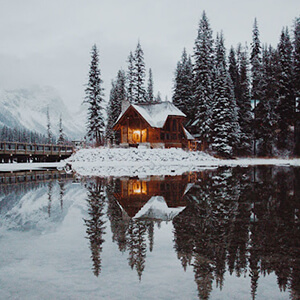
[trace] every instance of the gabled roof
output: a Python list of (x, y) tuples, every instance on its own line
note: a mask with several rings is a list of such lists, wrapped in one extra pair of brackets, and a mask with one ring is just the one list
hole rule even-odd
[(130, 107), (132, 107), (140, 114), (151, 127), (158, 128), (163, 128), (164, 125), (169, 115), (170, 116), (175, 116), (186, 117), (186, 115), (181, 111), (173, 104), (167, 101), (165, 102), (150, 104), (132, 104), (128, 107), (126, 111), (122, 112), (118, 118), (115, 124), (115, 126)]

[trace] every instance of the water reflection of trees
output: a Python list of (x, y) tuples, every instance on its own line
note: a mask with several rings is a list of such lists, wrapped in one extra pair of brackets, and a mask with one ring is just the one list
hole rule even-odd
[(251, 281), (251, 289), (252, 299), (256, 296), (259, 276), (275, 272), (280, 290), (290, 289), (291, 298), (296, 299), (300, 296), (299, 285), (299, 259), (300, 255), (299, 248), (299, 169), (256, 167), (252, 169), (222, 169), (217, 172), (207, 173), (203, 177), (186, 196), (188, 205), (186, 209), (173, 220), (174, 228), (174, 247), (184, 269), (189, 265), (193, 266), (199, 299), (208, 299), (212, 290), (213, 280), (221, 289), (224, 283), (224, 274), (227, 266), (231, 275), (234, 271), (238, 277), (246, 273), (248, 268)]
[(152, 251), (154, 243), (154, 224), (160, 222), (152, 219), (136, 219), (130, 218), (126, 212), (120, 208), (120, 207), (115, 196), (119, 189), (119, 179), (111, 181), (107, 185), (107, 190), (108, 208), (107, 213), (110, 221), (112, 234), (112, 240), (117, 243), (120, 251), (123, 252), (128, 252), (128, 263), (131, 269), (135, 269), (140, 281), (145, 267), (146, 258), (147, 252), (147, 241), (148, 243), (150, 252)]
[(98, 178), (93, 181), (89, 181), (86, 186), (88, 191), (87, 196), (88, 210), (89, 218), (84, 220), (86, 227), (87, 238), (89, 239), (90, 244), (91, 256), (93, 263), (93, 271), (95, 276), (99, 276), (101, 269), (101, 254), (103, 249), (102, 245), (104, 242), (105, 227), (104, 212), (105, 205), (104, 182), (103, 178)]
[[(209, 299), (214, 284), (221, 289), (225, 284), (225, 273), (238, 276), (249, 276), (250, 280), (249, 290), (253, 299), (256, 297), (259, 278), (272, 272), (276, 274), (279, 290), (289, 290), (291, 299), (298, 299), (300, 292), (300, 262), (299, 227), (300, 173), (299, 168), (267, 167), (238, 168), (221, 168), (217, 170), (198, 173), (196, 182), (188, 192), (183, 192), (191, 177), (169, 178), (162, 183), (148, 181), (145, 186), (140, 182), (143, 191), (152, 191), (150, 195), (143, 192), (138, 195), (129, 193), (128, 185), (118, 179), (105, 181), (106, 192), (104, 197), (104, 182), (102, 178), (88, 186), (89, 219), (85, 220), (92, 253), (94, 274), (98, 276), (101, 270), (101, 255), (105, 226), (104, 207), (107, 203), (107, 216), (110, 223), (112, 238), (122, 253), (126, 253), (129, 267), (135, 270), (140, 280), (146, 267), (147, 252), (154, 249), (154, 224), (159, 228), (161, 220), (150, 218), (139, 218), (133, 217), (153, 195), (160, 195), (162, 186), (165, 199), (176, 186), (181, 196), (165, 201), (172, 205), (187, 206), (173, 219), (174, 233), (174, 248), (184, 270), (192, 268), (200, 299)], [(159, 190), (154, 191), (153, 186), (157, 186)]]

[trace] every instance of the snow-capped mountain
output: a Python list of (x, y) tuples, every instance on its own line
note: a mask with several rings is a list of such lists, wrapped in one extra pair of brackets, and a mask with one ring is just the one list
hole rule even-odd
[(58, 135), (58, 126), (60, 115), (62, 116), (63, 131), (69, 139), (79, 139), (83, 137), (85, 131), (84, 110), (83, 108), (78, 115), (72, 115), (55, 89), (51, 87), (45, 87), (35, 86), (27, 89), (4, 90), (0, 90), (0, 126), (19, 127), (45, 134), (46, 134), (47, 122), (47, 109), (49, 106), (49, 113), (50, 117), (51, 129), (54, 135)]

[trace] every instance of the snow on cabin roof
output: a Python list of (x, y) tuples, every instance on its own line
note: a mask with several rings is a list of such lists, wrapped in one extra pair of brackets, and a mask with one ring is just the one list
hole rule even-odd
[[(162, 128), (167, 120), (168, 116), (177, 116), (186, 117), (186, 115), (181, 111), (173, 104), (170, 102), (166, 101), (166, 102), (157, 103), (153, 104), (131, 104), (132, 107), (148, 122), (150, 126), (157, 128)], [(121, 113), (117, 120), (115, 124), (118, 122), (127, 110), (125, 112)]]
[(195, 140), (195, 137), (190, 133), (189, 132), (185, 127), (183, 127), (185, 134), (188, 140)]

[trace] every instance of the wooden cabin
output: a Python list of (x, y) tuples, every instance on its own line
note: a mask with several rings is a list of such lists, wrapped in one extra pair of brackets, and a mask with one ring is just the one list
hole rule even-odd
[(122, 111), (113, 128), (113, 129), (120, 132), (120, 143), (124, 146), (133, 146), (144, 145), (150, 148), (168, 148), (173, 147), (190, 149), (194, 149), (196, 143), (194, 137), (185, 129), (183, 125), (186, 115), (170, 102), (161, 102), (163, 103), (145, 104), (132, 104)]

